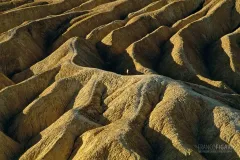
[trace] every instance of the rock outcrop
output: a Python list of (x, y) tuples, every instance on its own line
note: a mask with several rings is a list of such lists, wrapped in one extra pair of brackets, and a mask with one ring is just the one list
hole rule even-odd
[(44, 0), (0, 0), (0, 151), (0, 160), (17, 159), (26, 160), (43, 159), (48, 160), (117, 159), (165, 159), (169, 160), (182, 159), (198, 160), (213, 159), (240, 159), (240, 28), (240, 0)]

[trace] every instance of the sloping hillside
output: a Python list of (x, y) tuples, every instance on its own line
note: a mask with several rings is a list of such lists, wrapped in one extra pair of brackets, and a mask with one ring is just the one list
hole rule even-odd
[(209, 159), (214, 160), (236, 160), (240, 158), (240, 0), (44, 0), (0, 0), (0, 160), (18, 159), (23, 160), (95, 160), (145, 159), (172, 160), (178, 159), (199, 160)]

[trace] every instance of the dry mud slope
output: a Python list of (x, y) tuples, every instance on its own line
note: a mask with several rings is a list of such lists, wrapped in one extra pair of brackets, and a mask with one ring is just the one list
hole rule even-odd
[(240, 0), (44, 0), (0, 0), (0, 160), (18, 159), (23, 160), (102, 160), (109, 159), (114, 160), (137, 159), (179, 160), (183, 159), (194, 160), (239, 160), (240, 152)]

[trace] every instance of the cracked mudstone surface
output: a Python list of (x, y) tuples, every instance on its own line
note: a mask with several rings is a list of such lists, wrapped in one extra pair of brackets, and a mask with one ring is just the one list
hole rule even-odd
[(211, 159), (236, 160), (240, 157), (240, 25), (240, 0), (0, 0), (0, 160), (18, 159), (23, 160), (93, 160), (147, 159), (170, 160), (180, 159), (197, 160)]

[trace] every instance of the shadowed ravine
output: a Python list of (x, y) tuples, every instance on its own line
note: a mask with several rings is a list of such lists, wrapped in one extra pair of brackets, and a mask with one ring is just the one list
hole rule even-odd
[[(134, 159), (179, 160), (183, 159), (194, 160), (236, 160), (240, 158), (240, 0), (0, 0), (0, 160), (18, 159), (23, 160), (93, 160), (115, 160)], [(212, 147), (206, 150), (203, 145)]]

